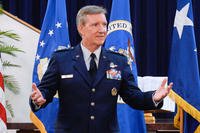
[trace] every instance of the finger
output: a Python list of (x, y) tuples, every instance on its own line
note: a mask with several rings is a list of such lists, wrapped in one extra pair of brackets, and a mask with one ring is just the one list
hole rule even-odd
[(173, 86), (173, 82), (171, 82), (170, 84), (171, 88)]
[(38, 97), (35, 97), (35, 96), (31, 98), (33, 101), (37, 101)]
[(46, 100), (42, 98), (39, 103), (41, 105), (45, 103), (46, 101)]
[(172, 81), (168, 86), (167, 88), (169, 92), (172, 88), (173, 86), (173, 85)]
[(46, 101), (47, 100), (41, 97), (36, 100), (35, 101), (36, 104), (39, 105), (43, 105)]
[(34, 96), (35, 97), (32, 97), (33, 100), (37, 100), (41, 98), (41, 94), (40, 96), (37, 92)]
[(164, 87), (167, 81), (166, 77), (162, 82), (161, 87)]
[(34, 96), (35, 98), (35, 95), (38, 93), (35, 91), (34, 90), (31, 94), (31, 100)]
[(33, 91), (38, 91), (38, 89), (35, 83), (33, 83), (32, 86)]

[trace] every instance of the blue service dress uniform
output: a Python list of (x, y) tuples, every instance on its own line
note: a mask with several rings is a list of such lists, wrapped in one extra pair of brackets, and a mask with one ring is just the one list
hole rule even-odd
[[(59, 100), (59, 108), (57, 121), (55, 127), (55, 131), (58, 133), (119, 133), (119, 128), (117, 118), (117, 109), (116, 111), (118, 94), (120, 95), (127, 104), (136, 109), (146, 110), (160, 108), (162, 105), (162, 101), (156, 108), (152, 98), (153, 92), (148, 92), (142, 93), (139, 89), (134, 83), (134, 77), (131, 70), (129, 65), (128, 65), (126, 57), (118, 53), (115, 53), (106, 49), (102, 47), (96, 77), (93, 81), (90, 76), (85, 64), (83, 57), (82, 51), (80, 45), (77, 45), (76, 47), (58, 51), (53, 54), (47, 69), (38, 88), (39, 88), (43, 96), (46, 100), (46, 103), (40, 108), (44, 108), (51, 100), (58, 90)], [(31, 104), (32, 111), (36, 111), (33, 104)]]

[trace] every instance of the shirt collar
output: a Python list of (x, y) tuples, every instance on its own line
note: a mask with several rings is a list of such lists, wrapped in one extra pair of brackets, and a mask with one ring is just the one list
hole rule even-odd
[[(90, 56), (92, 52), (90, 52), (81, 42), (81, 47), (83, 54), (83, 56), (85, 60), (89, 60), (90, 58)], [(96, 56), (97, 61), (99, 61), (101, 51), (101, 47), (103, 46), (101, 46), (93, 52)]]

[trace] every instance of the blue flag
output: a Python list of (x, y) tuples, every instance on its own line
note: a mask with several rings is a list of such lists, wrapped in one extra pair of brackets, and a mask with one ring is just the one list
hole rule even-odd
[[(132, 28), (130, 14), (130, 7), (129, 0), (113, 0), (112, 5), (112, 7), (110, 19), (108, 27), (108, 35), (105, 43), (105, 47), (113, 51), (121, 53), (127, 56), (128, 62), (129, 63), (136, 81), (135, 83), (137, 86), (137, 73), (136, 62), (134, 54), (134, 46), (132, 32)], [(121, 133), (145, 133), (146, 131), (146, 126), (144, 118), (144, 113), (143, 111), (135, 110), (129, 107), (128, 105), (119, 103), (117, 109), (118, 115), (118, 119)], [(121, 99), (118, 100), (121, 101)]]
[[(46, 71), (51, 54), (56, 50), (61, 49), (68, 47), (70, 43), (69, 38), (67, 18), (67, 13), (65, 0), (48, 0), (48, 3), (42, 27), (38, 45), (35, 62), (33, 73), (33, 82), (37, 84), (37, 86), (40, 82), (45, 71)], [(46, 106), (45, 108), (41, 109), (35, 113), (31, 112), (31, 119), (35, 125), (39, 128), (42, 133), (46, 132), (51, 133), (55, 132), (54, 131), (54, 127), (57, 116), (58, 108), (58, 98), (54, 97), (53, 101)]]
[[(193, 19), (192, 4), (191, 0), (177, 0), (177, 8), (174, 22), (173, 39), (172, 43), (170, 59), (169, 72), (168, 76), (169, 78), (169, 82), (174, 82), (173, 89), (170, 93), (170, 97), (174, 99), (178, 107), (178, 111), (181, 107), (184, 111), (184, 133), (200, 132), (200, 128), (199, 124), (200, 120), (200, 83), (199, 70), (197, 53), (197, 49), (195, 40), (194, 29)], [(176, 114), (174, 123), (178, 128), (179, 124), (180, 116), (179, 110)]]

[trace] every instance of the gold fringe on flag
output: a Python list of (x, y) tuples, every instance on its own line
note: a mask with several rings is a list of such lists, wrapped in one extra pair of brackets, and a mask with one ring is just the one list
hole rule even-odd
[[(174, 118), (174, 126), (178, 128), (180, 127), (180, 111), (179, 107), (180, 107), (186, 112), (189, 114), (195, 119), (199, 122), (200, 122), (200, 111), (199, 111), (194, 107), (186, 101), (172, 90), (170, 90), (169, 96), (173, 101), (174, 99), (175, 103), (179, 106), (175, 117)], [(195, 131), (195, 133), (200, 133), (200, 124)]]
[(44, 125), (43, 124), (33, 112), (31, 110), (30, 114), (30, 118), (33, 122), (35, 126), (39, 129), (41, 133), (47, 133), (47, 132)]

